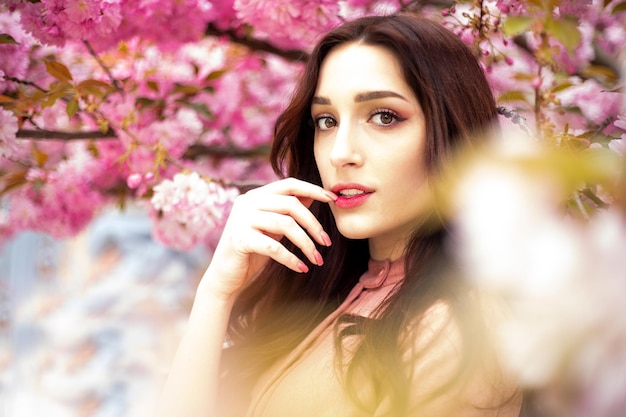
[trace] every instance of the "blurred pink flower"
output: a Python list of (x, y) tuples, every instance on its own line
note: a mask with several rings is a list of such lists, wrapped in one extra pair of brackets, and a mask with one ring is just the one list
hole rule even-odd
[(588, 120), (598, 125), (617, 115), (622, 111), (624, 103), (624, 97), (622, 93), (608, 91), (596, 81), (592, 79), (587, 79), (583, 83), (568, 88), (557, 94), (563, 106), (577, 107)]
[(609, 149), (610, 149), (615, 152), (624, 157), (626, 157), (626, 133), (622, 135), (622, 138), (609, 141), (608, 145)]
[(6, 158), (11, 157), (16, 148), (16, 136), (18, 129), (18, 120), (12, 112), (0, 108), (0, 157)]
[(259, 36), (270, 40), (280, 46), (294, 48), (309, 48), (311, 37), (326, 31), (339, 22), (339, 3), (331, 0), (314, 1), (310, 0), (235, 0), (234, 5), (238, 18), (255, 28), (255, 33)]
[(79, 23), (89, 19), (96, 20), (101, 13), (101, 6), (102, 2), (99, 0), (75, 0), (73, 1), (68, 1), (65, 5), (64, 11), (66, 16), (73, 22)]
[(9, 34), (18, 44), (0, 44), (0, 93), (2, 93), (10, 88), (16, 88), (13, 82), (4, 80), (2, 76), (7, 76), (19, 79), (24, 79), (28, 71), (29, 61), (29, 51), (35, 42), (33, 38), (27, 34), (19, 23), (19, 13), (0, 13), (0, 33)]

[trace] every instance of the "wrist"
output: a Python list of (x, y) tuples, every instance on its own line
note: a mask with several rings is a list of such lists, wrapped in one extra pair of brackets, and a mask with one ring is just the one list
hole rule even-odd
[(233, 290), (227, 285), (224, 284), (224, 274), (221, 273), (214, 268), (209, 267), (202, 278), (197, 287), (195, 299), (198, 301), (216, 303), (228, 305), (232, 305), (236, 297), (237, 292)]

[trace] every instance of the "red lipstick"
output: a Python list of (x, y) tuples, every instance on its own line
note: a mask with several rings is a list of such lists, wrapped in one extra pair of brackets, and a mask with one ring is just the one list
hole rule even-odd
[(349, 209), (358, 207), (364, 204), (375, 190), (357, 183), (350, 183), (348, 184), (338, 184), (332, 187), (331, 191), (339, 197), (333, 202), (337, 207), (343, 209)]

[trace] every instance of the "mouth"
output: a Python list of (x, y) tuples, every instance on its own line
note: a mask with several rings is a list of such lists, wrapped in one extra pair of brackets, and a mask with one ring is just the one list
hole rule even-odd
[(373, 193), (375, 191), (371, 188), (360, 184), (354, 183), (347, 183), (343, 184), (337, 184), (332, 187), (331, 191), (337, 195), (342, 196), (348, 198), (360, 195), (365, 194)]
[(337, 194), (342, 197), (349, 198), (365, 194), (366, 192), (362, 190), (356, 189), (346, 189), (339, 191)]
[(365, 203), (372, 193), (374, 193), (374, 190), (368, 187), (358, 184), (337, 184), (330, 190), (338, 196), (338, 198), (334, 203), (339, 208), (348, 209), (357, 207)]

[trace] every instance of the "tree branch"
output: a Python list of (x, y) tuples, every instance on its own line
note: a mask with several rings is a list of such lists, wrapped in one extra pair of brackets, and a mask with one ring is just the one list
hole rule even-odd
[(243, 45), (253, 50), (267, 52), (281, 57), (291, 61), (306, 62), (309, 57), (308, 53), (302, 50), (290, 49), (292, 50), (287, 50), (279, 48), (266, 41), (239, 35), (235, 30), (231, 29), (221, 30), (212, 23), (209, 23), (204, 33), (209, 36), (222, 37), (227, 37), (231, 42)]
[(405, 2), (401, 2), (401, 6), (398, 12), (417, 12), (421, 11), (424, 7), (429, 6), (434, 6), (440, 8), (448, 8), (454, 5), (456, 3), (452, 0), (409, 0)]
[[(262, 158), (266, 158), (269, 153), (269, 146), (258, 146), (254, 148), (239, 148), (232, 146), (216, 146), (195, 144), (188, 147), (182, 157), (182, 159), (193, 160), (203, 156), (207, 156), (217, 158), (241, 158), (245, 159)], [(74, 132), (54, 131), (42, 129), (20, 129), (15, 137), (23, 139), (46, 140), (61, 140), (65, 141), (88, 140), (105, 140), (118, 139), (114, 130), (110, 128), (107, 132), (96, 131)]]
[(253, 148), (246, 149), (244, 148), (238, 148), (231, 146), (214, 146), (195, 144), (189, 147), (182, 156), (183, 159), (194, 160), (202, 156), (209, 156), (219, 158), (224, 158), (228, 157), (235, 158), (243, 158), (247, 159), (254, 158), (264, 158), (268, 156), (269, 152), (269, 146), (260, 146)]
[(39, 130), (19, 129), (16, 135), (17, 138), (44, 140), (63, 140), (68, 141), (79, 140), (102, 139), (117, 139), (115, 132), (111, 129), (105, 132), (97, 131), (75, 132), (52, 131), (43, 129)]

